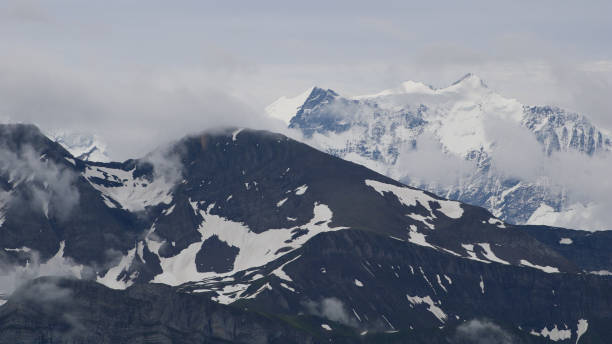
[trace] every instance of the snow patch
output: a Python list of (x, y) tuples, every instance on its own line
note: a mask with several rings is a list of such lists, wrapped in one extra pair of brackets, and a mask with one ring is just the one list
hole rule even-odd
[(561, 238), (559, 242), (559, 244), (568, 245), (572, 244), (573, 242), (574, 241), (570, 238)]
[(281, 279), (291, 282), (293, 282), (292, 281), (291, 277), (284, 272), (283, 268), (287, 265), (291, 263), (301, 257), (301, 255), (298, 255), (298, 256), (286, 262), (279, 267), (274, 270), (271, 274), (275, 275)]
[(74, 159), (69, 157), (64, 157), (65, 160), (69, 162), (74, 166), (76, 166), (76, 163)]
[(429, 203), (431, 202), (437, 203), (441, 206), (438, 210), (449, 218), (458, 219), (463, 215), (463, 210), (460, 202), (438, 199), (434, 198), (419, 190), (408, 187), (402, 187), (371, 180), (365, 180), (365, 184), (371, 187), (383, 197), (385, 193), (390, 192), (396, 196), (401, 203), (407, 206), (416, 206), (419, 204), (426, 208), (430, 213), (432, 218), (436, 218)]
[(294, 190), (296, 195), (302, 195), (307, 191), (308, 187), (307, 185), (302, 185)]
[[(131, 277), (126, 280), (118, 280), (118, 278), (123, 272), (128, 270), (134, 259), (138, 244), (133, 249), (129, 250), (127, 254), (123, 256), (117, 265), (111, 268), (102, 276), (97, 276), (96, 281), (112, 289), (125, 289), (133, 284)], [(132, 277), (138, 277), (136, 276), (129, 276)]]
[(171, 214), (174, 211), (175, 207), (176, 204), (173, 204), (170, 208), (166, 209), (161, 213), (166, 216)]
[(588, 328), (588, 321), (585, 319), (579, 319), (577, 324), (577, 328), (576, 335), (577, 333), (577, 338), (575, 343), (578, 344), (579, 341), (582, 335), (584, 335), (585, 334)]
[(234, 143), (237, 139), (237, 135), (243, 130), (245, 129), (243, 128), (242, 128), (235, 130), (232, 134), (232, 140)]
[(272, 286), (268, 283), (266, 283), (258, 289), (255, 293), (246, 297), (246, 299), (253, 299), (257, 297), (260, 293), (267, 289), (268, 290), (273, 290)]
[(437, 282), (440, 287), (447, 293), (448, 293), (447, 289), (446, 288), (443, 284), (439, 275), (437, 274), (436, 273)]
[[(232, 285), (227, 285), (223, 287), (223, 289), (217, 291), (217, 296), (210, 297), (214, 301), (223, 304), (229, 304), (235, 301), (239, 296), (241, 294), (248, 289), (249, 285), (247, 284), (236, 284)], [(207, 288), (201, 291), (209, 291)], [(194, 292), (201, 292), (198, 290), (194, 290)]]
[[(315, 203), (313, 210), (313, 217), (309, 223), (298, 227), (275, 229), (270, 229), (261, 233), (254, 233), (244, 224), (226, 219), (217, 215), (209, 214), (210, 208), (205, 211), (198, 208), (197, 202), (191, 202), (193, 209), (201, 215), (203, 220), (198, 229), (201, 235), (200, 241), (193, 243), (173, 257), (160, 257), (162, 272), (154, 278), (153, 282), (162, 283), (173, 286), (187, 282), (200, 280), (216, 276), (228, 276), (240, 271), (262, 266), (298, 248), (318, 233), (345, 229), (345, 227), (329, 227), (333, 214), (329, 207), (323, 204)], [(196, 268), (195, 257), (205, 239), (215, 236), (229, 245), (239, 248), (232, 271), (221, 274), (214, 272), (198, 272)], [(158, 254), (161, 243), (151, 240), (147, 240), (148, 247), (154, 254)], [(292, 231), (298, 228), (308, 228), (308, 233), (291, 241), (293, 235)], [(280, 270), (275, 270), (283, 279), (290, 278)], [(290, 249), (278, 252), (279, 249), (286, 247)]]
[(280, 283), (281, 287), (282, 287), (291, 291), (295, 293), (295, 289), (289, 286), (283, 282)]
[(408, 300), (412, 305), (423, 304), (428, 304), (428, 311), (434, 315), (441, 323), (445, 323), (447, 316), (443, 310), (437, 306), (430, 296), (421, 297), (417, 296), (411, 296), (407, 294), (406, 296)]
[(558, 329), (556, 323), (550, 331), (546, 326), (540, 331), (531, 330), (529, 333), (535, 336), (541, 336), (549, 339), (553, 341), (561, 341), (566, 340), (571, 338), (571, 330), (567, 329), (566, 330)]
[(287, 124), (289, 124), (291, 119), (293, 118), (308, 98), (312, 92), (314, 88), (314, 86), (302, 93), (296, 97), (290, 98), (284, 96), (280, 98), (265, 108), (265, 111), (269, 116), (283, 121)]
[(590, 271), (589, 273), (591, 274), (603, 276), (612, 276), (612, 272), (607, 270), (601, 270), (597, 271)]
[(289, 198), (285, 198), (283, 199), (278, 202), (277, 202), (276, 206), (279, 207), (281, 207), (288, 199)]
[(489, 243), (479, 243), (478, 245), (482, 247), (484, 251), (484, 255), (488, 260), (506, 265), (510, 265), (510, 263), (497, 257), (492, 251)]
[(524, 266), (541, 270), (547, 273), (558, 273), (560, 272), (558, 268), (550, 266), (542, 266), (530, 263), (529, 261), (522, 259), (520, 261), (520, 265)]
[[(84, 174), (94, 188), (99, 191), (105, 196), (119, 203), (125, 209), (131, 211), (139, 211), (144, 210), (146, 206), (153, 206), (161, 203), (170, 204), (172, 200), (171, 192), (175, 184), (166, 181), (164, 177), (157, 177), (151, 182), (143, 178), (138, 178), (134, 179), (132, 173), (134, 169), (127, 171), (107, 167), (93, 166), (88, 166)], [(119, 184), (116, 186), (109, 186), (101, 185), (95, 182), (93, 178), (99, 178), (113, 184)]]
[(427, 247), (434, 248), (435, 250), (435, 247), (427, 242), (425, 238), (427, 236), (423, 234), (416, 231), (416, 229), (413, 230), (411, 226), (411, 229), (409, 233), (409, 237), (408, 241), (414, 244)]
[(485, 260), (479, 259), (474, 251), (474, 245), (470, 244), (461, 244), (461, 245), (466, 251), (468, 255), (468, 257), (466, 258), (481, 262), (486, 263), (490, 263), (490, 262)]

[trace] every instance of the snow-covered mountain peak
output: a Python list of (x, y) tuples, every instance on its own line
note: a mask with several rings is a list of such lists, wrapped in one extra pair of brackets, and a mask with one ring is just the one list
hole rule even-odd
[(110, 161), (110, 157), (108, 156), (106, 144), (98, 135), (73, 131), (58, 130), (47, 133), (47, 136), (52, 140), (60, 144), (74, 156), (82, 160), (102, 162), (106, 162)]
[(291, 119), (299, 110), (316, 87), (312, 86), (300, 94), (293, 97), (289, 97), (283, 96), (278, 99), (269, 105), (265, 108), (265, 112), (270, 116), (274, 118), (279, 119), (283, 121), (288, 125)]
[(374, 98), (389, 96), (397, 95), (412, 94), (435, 94), (435, 90), (430, 86), (423, 83), (410, 80), (402, 82), (400, 86), (391, 89), (387, 89), (374, 94), (362, 95), (352, 97), (352, 99), (358, 100)]
[(422, 95), (436, 96), (457, 94), (461, 94), (466, 96), (471, 95), (483, 96), (492, 93), (484, 81), (479, 77), (471, 73), (468, 73), (458, 80), (446, 87), (438, 89), (421, 82), (410, 80), (403, 82), (397, 87), (381, 91), (377, 93), (357, 96), (352, 97), (352, 99), (361, 100), (379, 98), (396, 98), (392, 96), (399, 96), (403, 98), (402, 96), (413, 95), (417, 96)]
[(475, 88), (488, 88), (487, 84), (478, 76), (472, 73), (468, 73), (453, 83), (451, 86), (459, 86)]
[[(473, 74), (467, 74), (456, 82), (444, 88), (434, 88), (419, 82), (407, 81), (394, 88), (368, 95), (346, 98), (332, 91), (314, 88), (301, 106), (296, 104), (297, 112), (287, 113), (290, 128), (299, 129), (308, 143), (326, 152), (360, 164), (408, 183), (451, 198), (486, 207), (502, 219), (517, 223), (535, 223), (528, 218), (542, 205), (554, 209), (554, 217), (569, 204), (564, 196), (548, 182), (532, 179), (520, 181), (508, 177), (504, 168), (498, 166), (496, 171), (491, 170), (492, 161), (504, 161), (505, 155), (518, 151), (516, 147), (533, 147), (534, 156), (551, 156), (558, 153), (569, 152), (593, 156), (599, 153), (612, 151), (612, 137), (604, 130), (593, 125), (586, 116), (549, 106), (527, 106), (512, 98), (506, 97), (489, 88), (481, 78)], [(433, 153), (443, 164), (454, 159), (469, 161), (462, 165), (463, 173), (456, 172), (452, 178), (433, 176), (430, 170), (413, 168), (409, 161), (426, 153), (428, 160)], [(547, 220), (546, 224), (570, 226), (571, 222), (553, 222)], [(601, 228), (601, 226), (579, 225), (584, 228)]]

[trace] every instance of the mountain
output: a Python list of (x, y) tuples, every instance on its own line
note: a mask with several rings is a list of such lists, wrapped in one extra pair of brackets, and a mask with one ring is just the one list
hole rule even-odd
[[(505, 98), (488, 88), (484, 81), (472, 74), (468, 74), (448, 87), (437, 89), (418, 82), (408, 81), (396, 88), (365, 96), (343, 97), (334, 91), (315, 87), (294, 99), (283, 98), (266, 108), (270, 115), (279, 118), (290, 118), (287, 125), (302, 132), (305, 142), (333, 155), (367, 166), (383, 174), (448, 198), (484, 207), (502, 220), (517, 224), (543, 224), (591, 229), (610, 229), (610, 219), (605, 217), (607, 204), (596, 198), (593, 193), (583, 196), (583, 190), (568, 190), (566, 179), (555, 180), (549, 177), (556, 171), (573, 168), (588, 161), (588, 156), (612, 161), (608, 156), (612, 148), (610, 132), (595, 126), (584, 116), (547, 106), (526, 106), (513, 99)], [(416, 166), (411, 163), (415, 158), (422, 162)], [(578, 161), (576, 155), (586, 157)], [(287, 111), (281, 115), (279, 108)], [(291, 107), (282, 107), (289, 102)]]
[(108, 162), (111, 160), (106, 149), (106, 145), (99, 136), (80, 132), (66, 131), (55, 131), (47, 133), (47, 136), (52, 140), (60, 144), (74, 156), (82, 160), (93, 161)]
[(357, 343), (470, 343), (476, 337), (492, 338), (490, 342), (535, 343), (559, 342), (602, 343), (611, 335), (612, 305), (612, 232), (593, 233), (552, 227), (517, 226), (505, 223), (483, 208), (441, 198), (278, 134), (244, 129), (221, 130), (185, 137), (142, 158), (106, 163), (80, 160), (31, 125), (1, 125), (0, 130), (0, 219), (0, 287), (4, 300), (0, 310), (0, 343), (164, 342)]

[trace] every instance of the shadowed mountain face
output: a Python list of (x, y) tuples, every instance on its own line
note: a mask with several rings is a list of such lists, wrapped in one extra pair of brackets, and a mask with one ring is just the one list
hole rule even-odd
[[(84, 342), (182, 342), (225, 340), (231, 342), (409, 342), (465, 343), (475, 331), (517, 342), (546, 342), (553, 339), (593, 344), (611, 333), (604, 323), (611, 320), (612, 260), (612, 236), (548, 227), (512, 226), (497, 219), (485, 209), (444, 199), (402, 184), (359, 165), (336, 158), (278, 134), (248, 130), (230, 130), (187, 137), (140, 159), (116, 163), (82, 162), (43, 135), (33, 126), (1, 126), (0, 207), (0, 286), (4, 295), (13, 294), (0, 310), (1, 323), (0, 340), (7, 342)], [(35, 306), (54, 301), (30, 292), (42, 279), (22, 285), (22, 281), (47, 274), (80, 279), (52, 280), (72, 297), (62, 308)], [(58, 309), (75, 310), (76, 325), (57, 315)], [(89, 337), (69, 337), (79, 325), (91, 333)], [(213, 326), (217, 315), (223, 319), (223, 325)], [(113, 319), (114, 312), (125, 318)]]

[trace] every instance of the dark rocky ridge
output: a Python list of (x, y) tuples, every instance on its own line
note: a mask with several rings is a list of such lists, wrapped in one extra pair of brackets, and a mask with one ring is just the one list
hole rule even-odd
[(155, 284), (140, 284), (123, 291), (112, 290), (94, 282), (66, 279), (40, 278), (22, 287), (0, 311), (0, 343), (210, 343), (314, 343), (313, 337), (277, 320), (244, 310), (217, 304), (200, 295), (179, 293), (167, 286)]
[[(405, 205), (393, 192), (380, 193), (364, 182), (368, 179), (398, 188), (404, 185), (365, 168), (326, 154), (277, 134), (248, 130), (206, 134), (184, 138), (162, 152), (163, 157), (180, 162), (179, 179), (170, 189), (170, 203), (149, 204), (136, 212), (122, 207), (122, 203), (100, 191), (139, 183), (153, 185), (159, 177), (158, 167), (148, 158), (116, 163), (93, 163), (80, 161), (40, 134), (35, 127), (15, 127), (8, 130), (1, 147), (18, 155), (26, 144), (74, 177), (71, 181), (79, 194), (79, 203), (63, 221), (50, 207), (47, 217), (38, 205), (8, 207), (0, 238), (0, 263), (25, 264), (28, 254), (14, 250), (24, 247), (39, 251), (43, 261), (54, 255), (64, 241), (64, 256), (86, 266), (80, 277), (91, 279), (102, 275), (132, 251), (133, 259), (117, 274), (118, 281), (135, 284), (124, 291), (113, 291), (92, 282), (63, 280), (58, 283), (75, 298), (62, 309), (76, 309), (94, 337), (77, 341), (143, 342), (148, 335), (151, 342), (213, 342), (219, 339), (244, 343), (243, 338), (283, 338), (287, 342), (311, 339), (315, 342), (402, 342), (462, 343), (455, 335), (464, 320), (487, 318), (500, 326), (519, 342), (547, 342), (528, 331), (567, 325), (575, 342), (577, 320), (588, 319), (589, 327), (579, 343), (598, 343), (611, 334), (605, 323), (611, 321), (611, 277), (587, 274), (582, 271), (612, 270), (612, 237), (604, 233), (593, 234), (563, 229), (503, 225), (482, 208), (461, 204), (462, 217), (448, 217), (441, 207), (444, 200), (428, 193), (418, 194), (433, 198), (425, 204)], [(287, 253), (264, 265), (202, 281), (194, 280), (175, 288), (147, 284), (163, 271), (162, 260), (176, 256), (192, 245), (197, 245), (194, 261), (197, 271), (231, 272), (238, 254), (249, 247), (230, 244), (213, 235), (205, 240), (202, 236), (213, 229), (202, 214), (214, 215), (247, 226), (251, 235), (263, 235), (272, 229), (287, 228), (291, 237), (280, 246), (269, 249)], [(8, 342), (26, 342), (39, 337), (39, 343), (71, 341), (66, 320), (58, 316), (60, 308), (39, 308), (31, 299), (18, 297), (40, 282), (34, 282), (15, 294), (0, 310), (0, 338)], [(196, 314), (202, 309), (227, 315), (228, 323), (240, 323), (246, 317), (260, 328), (246, 327), (244, 336), (222, 337), (206, 329), (206, 316)], [(320, 233), (296, 249), (286, 246), (308, 234), (315, 204), (325, 204), (333, 214), (329, 226), (347, 228), (341, 231)], [(334, 297), (345, 307), (346, 315), (338, 319), (306, 305)], [(473, 244), (475, 257), (486, 261), (486, 252), (477, 243), (488, 243), (498, 257), (513, 265), (477, 262), (466, 258), (462, 244)], [(1, 180), (6, 190), (25, 195), (32, 186), (26, 182), (15, 185), (3, 165)], [(425, 303), (412, 303), (407, 297), (429, 298), (447, 315), (442, 323)], [(235, 290), (233, 308), (209, 302), (210, 298), (218, 299), (225, 288)], [(564, 273), (551, 274), (520, 266), (521, 258), (538, 265), (555, 267)], [(410, 244), (412, 225), (434, 248)], [(139, 316), (149, 310), (158, 318), (142, 320)], [(573, 238), (573, 245), (560, 245), (561, 238)], [(107, 333), (95, 323), (99, 323), (113, 324)], [(105, 172), (94, 178), (86, 173), (98, 170)], [(306, 184), (307, 190), (298, 196), (295, 191)], [(427, 223), (407, 214), (430, 218)], [(331, 332), (321, 328), (322, 323), (331, 326)], [(160, 243), (159, 251), (148, 243)], [(114, 322), (115, 313), (125, 315)], [(117, 176), (129, 174), (129, 181)]]

